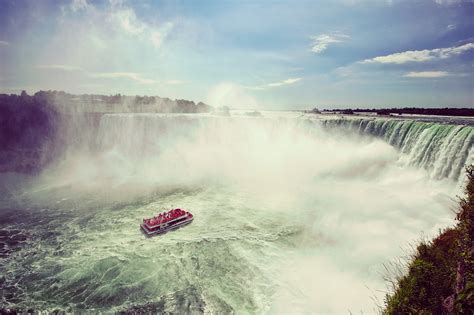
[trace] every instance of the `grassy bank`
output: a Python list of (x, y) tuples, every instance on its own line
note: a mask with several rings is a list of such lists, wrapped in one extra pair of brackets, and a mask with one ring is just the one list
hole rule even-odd
[(474, 165), (467, 169), (468, 182), (465, 190), (466, 196), (460, 200), (460, 205), (456, 217), (457, 223), (455, 227), (444, 231), (432, 241), (420, 243), (408, 266), (408, 273), (395, 281), (393, 293), (386, 296), (384, 314), (470, 314), (474, 308), (474, 222)]

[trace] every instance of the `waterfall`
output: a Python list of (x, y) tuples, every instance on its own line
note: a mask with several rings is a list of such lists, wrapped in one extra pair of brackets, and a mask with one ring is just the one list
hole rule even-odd
[(455, 180), (464, 177), (464, 168), (473, 163), (474, 127), (467, 125), (444, 124), (440, 122), (427, 122), (412, 120), (373, 118), (339, 118), (337, 119), (323, 119), (322, 124), (327, 128), (355, 131), (362, 135), (368, 135), (382, 138), (391, 145), (399, 149), (402, 154), (401, 160), (405, 164), (424, 168), (429, 172), (431, 177), (436, 179), (449, 178)]
[(182, 115), (133, 114), (109, 114), (102, 116), (99, 127), (96, 146), (101, 151), (115, 150), (129, 158), (137, 158), (157, 155), (165, 149), (171, 147), (174, 141), (190, 135), (200, 121), (198, 117)]
[(319, 132), (322, 126), (324, 130), (344, 132), (350, 131), (365, 136), (379, 137), (400, 151), (400, 163), (426, 169), (432, 178), (437, 179), (449, 178), (456, 181), (464, 178), (464, 168), (473, 162), (474, 126), (449, 123), (420, 121), (410, 119), (380, 118), (330, 118), (324, 117), (315, 125), (314, 120), (300, 119), (293, 117), (222, 117), (206, 115), (126, 114), (107, 114), (100, 117), (97, 130), (91, 140), (93, 144), (88, 146), (95, 148), (101, 152), (115, 152), (117, 157), (140, 163), (145, 158), (153, 158), (176, 147), (176, 143), (200, 143), (204, 146), (209, 145), (209, 140), (220, 149), (226, 148), (225, 144), (245, 142), (249, 144), (255, 142), (259, 139), (281, 137), (287, 135), (284, 130), (292, 130), (294, 137), (304, 137), (311, 133), (315, 133), (310, 137), (325, 137), (326, 132)]

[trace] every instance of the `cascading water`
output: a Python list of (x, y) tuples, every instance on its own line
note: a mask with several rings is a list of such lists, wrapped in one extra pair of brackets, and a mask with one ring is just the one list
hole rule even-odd
[[(303, 117), (289, 113), (269, 114), (265, 112), (264, 117), (195, 115), (127, 114), (103, 115), (86, 124), (87, 130), (79, 135), (81, 119), (65, 134), (66, 154), (40, 177), (1, 199), (2, 221), (0, 236), (3, 244), (0, 285), (4, 296), (2, 307), (18, 307), (25, 309), (106, 312), (129, 310), (157, 312), (260, 313), (317, 312), (321, 313), (372, 312), (376, 309), (372, 297), (382, 301), (384, 295), (383, 264), (405, 253), (401, 248), (419, 238), (421, 230), (429, 236), (452, 223), (452, 197), (460, 190), (454, 181), (472, 156), (472, 127), (393, 120), (334, 120)], [(195, 215), (194, 223), (177, 231), (149, 239), (140, 234), (138, 225), (141, 219), (171, 206), (187, 208)], [(353, 129), (383, 138), (363, 137), (346, 132)], [(331, 126), (341, 132), (328, 132)]]
[(456, 180), (464, 176), (463, 170), (466, 165), (472, 164), (473, 160), (474, 128), (468, 125), (460, 125), (444, 124), (436, 122), (422, 122), (414, 120), (388, 119), (360, 118), (353, 118), (349, 119), (333, 119), (323, 120), (323, 124), (328, 127), (345, 128), (352, 131), (356, 131), (360, 134), (372, 135), (383, 139), (388, 143), (399, 149), (405, 155), (401, 158), (408, 165), (425, 168), (430, 173), (431, 177), (437, 179), (448, 178)]

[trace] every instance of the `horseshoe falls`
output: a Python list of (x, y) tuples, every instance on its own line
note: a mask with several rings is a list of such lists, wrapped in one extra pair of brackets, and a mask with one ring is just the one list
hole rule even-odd
[(466, 165), (472, 164), (474, 135), (472, 125), (467, 125), (445, 124), (434, 122), (421, 122), (414, 120), (386, 119), (341, 119), (327, 120), (322, 123), (329, 127), (341, 127), (362, 134), (378, 137), (382, 139), (400, 151), (405, 164), (423, 168), (427, 170), (432, 178), (439, 179), (446, 178), (457, 179), (464, 176), (463, 170)]
[[(376, 312), (388, 289), (384, 280), (385, 266), (411, 253), (413, 244), (453, 224), (451, 208), (456, 206), (455, 196), (461, 193), (464, 167), (472, 162), (474, 131), (471, 123), (387, 118), (335, 118), (323, 115), (304, 115), (294, 112), (264, 112), (260, 118), (233, 111), (229, 117), (207, 114), (106, 114), (95, 117), (94, 124), (85, 117), (71, 116), (62, 124), (59, 155), (42, 173), (33, 176), (5, 173), (1, 175), (0, 278), (3, 306), (11, 308), (74, 312), (264, 313), (317, 313)], [(195, 218), (192, 224), (160, 236), (146, 238), (139, 230), (140, 221), (172, 206), (190, 210)]]

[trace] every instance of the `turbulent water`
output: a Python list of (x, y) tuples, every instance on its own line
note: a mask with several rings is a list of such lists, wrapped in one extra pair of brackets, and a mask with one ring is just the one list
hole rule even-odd
[[(421, 122), (411, 120), (371, 119), (352, 120), (300, 117), (296, 114), (276, 114), (265, 113), (264, 117), (195, 115), (110, 114), (81, 130), (85, 123), (81, 119), (64, 134), (66, 151), (56, 164), (34, 179), (22, 179), (13, 174), (2, 174), (1, 219), (0, 223), (2, 308), (113, 312), (131, 310), (222, 313), (235, 312), (267, 313), (312, 312), (318, 313), (375, 312), (388, 289), (383, 281), (384, 265), (410, 252), (410, 246), (424, 236), (431, 236), (452, 223), (454, 198), (460, 191), (463, 166), (472, 162), (473, 127)], [(161, 236), (147, 238), (137, 229), (141, 219), (171, 206), (189, 209), (196, 217), (191, 225)]]

